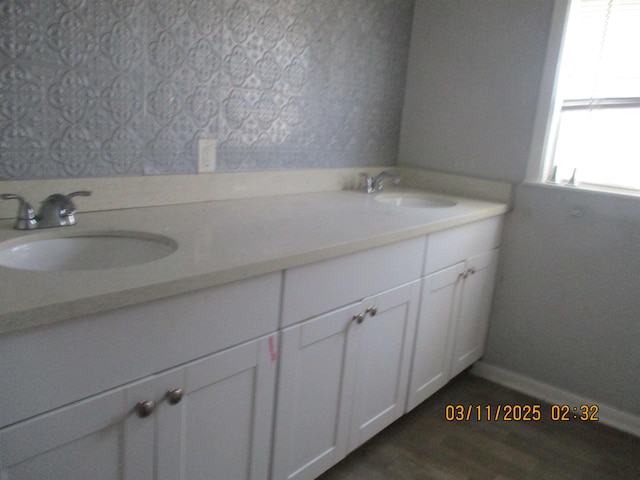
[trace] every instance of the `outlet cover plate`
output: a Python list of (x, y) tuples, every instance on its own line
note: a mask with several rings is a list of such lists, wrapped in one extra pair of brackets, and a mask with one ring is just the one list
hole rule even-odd
[(203, 138), (198, 140), (198, 173), (211, 173), (216, 171), (216, 157), (217, 139)]

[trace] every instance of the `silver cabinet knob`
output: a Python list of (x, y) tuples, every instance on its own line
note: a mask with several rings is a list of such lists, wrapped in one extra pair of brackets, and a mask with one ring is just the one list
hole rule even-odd
[(377, 312), (378, 307), (374, 305), (366, 309), (365, 313), (366, 313), (373, 317), (374, 316), (378, 313)]
[(135, 410), (137, 414), (140, 418), (145, 418), (149, 416), (154, 412), (155, 408), (155, 402), (151, 400), (147, 400), (139, 402), (136, 406)]
[(166, 397), (169, 404), (174, 405), (179, 404), (182, 399), (184, 395), (184, 390), (181, 388), (177, 388), (171, 390), (167, 392)]
[(364, 320), (366, 315), (366, 312), (360, 312), (352, 317), (352, 320), (355, 320), (357, 324), (361, 324)]
[(470, 275), (474, 275), (477, 271), (475, 267), (470, 267), (463, 272), (459, 274), (459, 277), (465, 279)]

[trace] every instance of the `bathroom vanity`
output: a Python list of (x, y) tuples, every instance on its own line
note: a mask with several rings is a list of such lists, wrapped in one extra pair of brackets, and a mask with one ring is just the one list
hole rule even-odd
[(430, 205), (403, 192), (404, 204), (350, 190), (78, 214), (78, 225), (64, 231), (16, 232), (7, 220), (0, 229), (0, 245), (24, 240), (112, 232), (138, 232), (170, 238), (177, 249), (163, 258), (128, 267), (81, 270), (34, 271), (0, 267), (3, 297), (0, 313), (0, 477), (10, 479), (176, 479), (218, 478), (223, 479), (312, 479), (432, 394), (482, 355), (495, 276), (505, 204), (457, 197), (429, 195)]

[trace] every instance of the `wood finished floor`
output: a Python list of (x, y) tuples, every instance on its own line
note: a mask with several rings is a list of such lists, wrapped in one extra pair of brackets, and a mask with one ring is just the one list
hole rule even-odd
[(445, 408), (446, 404), (483, 405), (509, 405), (541, 404), (538, 400), (500, 386), (470, 374), (464, 373), (431, 398), (382, 432), (323, 475), (319, 480), (565, 480), (640, 480), (640, 438), (625, 434), (599, 423), (574, 421), (562, 422), (550, 420), (550, 405), (542, 404), (542, 421), (531, 422), (445, 421)]

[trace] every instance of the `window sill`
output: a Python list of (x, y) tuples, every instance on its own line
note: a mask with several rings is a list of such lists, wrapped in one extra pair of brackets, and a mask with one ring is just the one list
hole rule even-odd
[(634, 190), (596, 185), (588, 184), (579, 184), (575, 186), (571, 186), (564, 184), (557, 184), (548, 182), (526, 181), (523, 184), (525, 185), (558, 190), (563, 190), (569, 192), (579, 192), (610, 197), (625, 199), (635, 199), (640, 200), (640, 190)]

